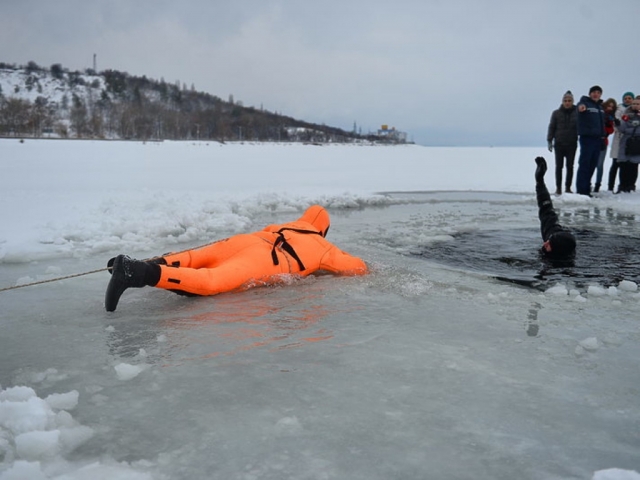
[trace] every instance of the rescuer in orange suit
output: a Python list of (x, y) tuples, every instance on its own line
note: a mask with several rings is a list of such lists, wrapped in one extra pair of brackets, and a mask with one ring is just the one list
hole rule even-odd
[(282, 274), (309, 275), (317, 271), (324, 271), (341, 275), (362, 275), (368, 272), (365, 261), (342, 251), (325, 239), (330, 225), (329, 214), (322, 206), (315, 205), (308, 208), (297, 221), (278, 225), (270, 225), (257, 232), (236, 235), (197, 249), (174, 254), (168, 254), (146, 261), (135, 260), (123, 254), (111, 259), (107, 265), (112, 276), (105, 295), (105, 307), (107, 311), (114, 311), (123, 292), (131, 287), (153, 286), (188, 295), (211, 295), (263, 285), (278, 283)]

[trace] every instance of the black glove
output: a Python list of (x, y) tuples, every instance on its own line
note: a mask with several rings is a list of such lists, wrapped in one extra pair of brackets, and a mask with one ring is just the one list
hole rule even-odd
[(614, 120), (613, 120), (615, 125), (618, 126), (620, 126), (620, 119), (616, 118), (614, 118)]
[(537, 165), (537, 167), (535, 173), (535, 178), (537, 183), (543, 183), (544, 181), (544, 176), (547, 170), (547, 166), (546, 161), (543, 157), (536, 157), (535, 161)]

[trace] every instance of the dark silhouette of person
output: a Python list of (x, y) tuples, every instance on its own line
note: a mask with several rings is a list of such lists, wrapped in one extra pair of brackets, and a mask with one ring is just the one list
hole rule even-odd
[(568, 259), (574, 256), (576, 247), (576, 240), (573, 234), (559, 223), (557, 214), (553, 207), (550, 195), (544, 181), (544, 176), (547, 170), (547, 165), (546, 161), (542, 156), (535, 159), (537, 166), (535, 173), (537, 202), (539, 210), (539, 217), (541, 225), (541, 232), (543, 243), (541, 251), (544, 255), (554, 259)]

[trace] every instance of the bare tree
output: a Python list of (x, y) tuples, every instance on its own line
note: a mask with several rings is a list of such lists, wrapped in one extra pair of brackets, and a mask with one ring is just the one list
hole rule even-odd
[(26, 100), (18, 98), (10, 98), (4, 101), (0, 110), (0, 128), (8, 135), (20, 136), (26, 133), (29, 122), (31, 104)]
[(72, 105), (70, 113), (70, 124), (75, 133), (77, 138), (81, 138), (87, 135), (87, 109), (85, 103), (75, 94), (73, 94), (72, 101)]

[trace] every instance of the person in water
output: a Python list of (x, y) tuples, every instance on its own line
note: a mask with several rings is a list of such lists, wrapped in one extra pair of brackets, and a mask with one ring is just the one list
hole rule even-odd
[(275, 284), (282, 280), (284, 274), (306, 276), (320, 270), (340, 275), (364, 275), (368, 270), (364, 261), (341, 250), (325, 239), (330, 225), (329, 213), (322, 207), (315, 205), (308, 208), (297, 221), (276, 225), (270, 225), (257, 232), (236, 235), (200, 248), (173, 254), (168, 254), (145, 261), (136, 260), (122, 254), (109, 260), (107, 267), (112, 275), (105, 296), (105, 307), (107, 311), (115, 311), (120, 297), (127, 288), (152, 286), (188, 295), (215, 295), (220, 293), (246, 289), (256, 286)]
[(537, 202), (539, 210), (539, 217), (541, 225), (541, 233), (543, 241), (541, 252), (545, 255), (557, 259), (569, 258), (573, 256), (576, 248), (576, 241), (574, 235), (566, 228), (559, 224), (557, 215), (554, 209), (549, 192), (544, 181), (544, 176), (547, 170), (547, 165), (546, 161), (542, 156), (535, 159), (537, 166), (535, 173)]

